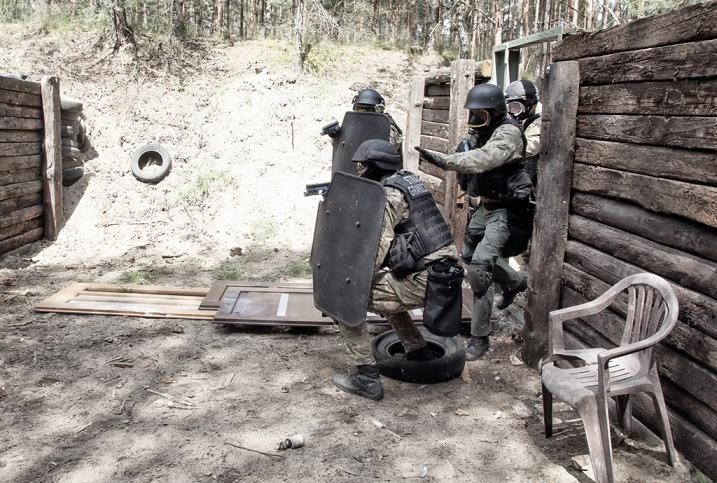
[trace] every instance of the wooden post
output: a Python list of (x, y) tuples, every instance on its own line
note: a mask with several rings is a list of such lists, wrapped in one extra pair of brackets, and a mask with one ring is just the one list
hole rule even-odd
[(403, 151), (404, 169), (418, 174), (419, 166), (419, 155), (413, 146), (420, 146), (420, 141), (422, 125), (422, 117), (425, 83), (425, 78), (422, 76), (416, 76), (412, 80), (410, 89), (406, 128), (406, 134), (403, 143)]
[(44, 76), (41, 81), (42, 104), (44, 117), (44, 149), (43, 178), (43, 194), (45, 238), (55, 241), (63, 223), (62, 192), (62, 169), (60, 123), (60, 86), (58, 77)]
[(574, 154), (575, 134), (579, 87), (579, 70), (577, 60), (552, 64), (548, 77), (548, 88), (546, 108), (542, 117), (541, 151), (538, 176), (540, 180), (537, 196), (538, 201), (532, 238), (529, 268), (528, 302), (525, 313), (525, 325), (523, 332), (525, 343), (522, 351), (523, 361), (532, 366), (536, 366), (541, 357), (548, 351), (548, 314), (559, 307), (562, 270), (566, 244)]
[[(474, 60), (459, 59), (451, 63), (450, 105), (449, 110), (449, 134), (448, 143), (449, 153), (453, 151), (467, 131), (468, 113), (464, 107), (468, 91), (475, 85), (475, 72), (476, 66)], [(460, 189), (457, 182), (457, 173), (447, 170), (445, 180), (446, 184), (444, 206), (448, 224), (452, 227), (455, 242), (459, 250), (461, 249), (465, 228), (466, 209), (458, 204), (458, 196)]]

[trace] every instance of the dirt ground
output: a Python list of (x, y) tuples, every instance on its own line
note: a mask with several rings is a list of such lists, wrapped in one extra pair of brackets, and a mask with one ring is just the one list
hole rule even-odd
[[(86, 177), (65, 191), (67, 223), (56, 243), (40, 242), (0, 259), (0, 481), (396, 481), (400, 480), (511, 481), (590, 481), (571, 465), (571, 457), (587, 454), (587, 446), (575, 413), (558, 411), (554, 438), (544, 439), (539, 379), (535, 371), (511, 361), (520, 348), (511, 337), (514, 327), (505, 315), (498, 319), (490, 356), (469, 364), (463, 378), (429, 387), (385, 379), (386, 398), (376, 403), (342, 393), (331, 384), (331, 375), (346, 368), (347, 357), (335, 329), (306, 332), (284, 329), (228, 329), (208, 322), (33, 313), (33, 305), (71, 282), (88, 281), (209, 287), (216, 279), (255, 280), (306, 279), (316, 199), (302, 197), (305, 183), (329, 181), (330, 143), (318, 134), (322, 125), (342, 117), (357, 87), (374, 86), (386, 96), (388, 109), (403, 126), (409, 77), (442, 64), (437, 57), (412, 58), (401, 52), (368, 47), (314, 48), (313, 72), (299, 77), (291, 72), (291, 45), (274, 42), (252, 42), (232, 45), (200, 43), (179, 47), (165, 39), (142, 39), (141, 53), (109, 55), (105, 38), (97, 32), (49, 33), (11, 25), (0, 30), (0, 55), (2, 71), (60, 75), (63, 94), (82, 100), (93, 151), (86, 164)], [(650, 437), (635, 439), (613, 434), (617, 481), (690, 481), (689, 468), (682, 464), (676, 471), (665, 464), (662, 447)], [(144, 142), (164, 143), (174, 158), (173, 172), (155, 187), (137, 182), (128, 170), (131, 151)], [(298, 432), (307, 439), (304, 448), (275, 452), (277, 442)]]

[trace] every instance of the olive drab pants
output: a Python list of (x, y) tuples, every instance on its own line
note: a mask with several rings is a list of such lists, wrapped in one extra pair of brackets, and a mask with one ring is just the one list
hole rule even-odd
[(490, 319), (493, 302), (493, 280), (503, 289), (515, 289), (521, 284), (523, 276), (509, 266), (508, 261), (500, 255), (508, 240), (509, 234), (508, 218), (509, 208), (487, 209), (482, 203), (473, 213), (468, 223), (461, 255), (467, 266), (467, 276), (474, 294), (471, 324), (471, 335), (477, 337), (488, 336), (491, 330)]

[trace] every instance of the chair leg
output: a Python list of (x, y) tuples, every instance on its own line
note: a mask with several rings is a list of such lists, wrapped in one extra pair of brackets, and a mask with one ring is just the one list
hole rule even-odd
[(599, 403), (593, 399), (577, 408), (583, 421), (596, 483), (613, 483), (612, 457), (609, 426), (605, 409), (599, 407)]
[(632, 406), (630, 397), (629, 393), (625, 395), (617, 396), (616, 401), (618, 416), (620, 422), (623, 429), (629, 434), (632, 432)]
[(548, 389), (543, 385), (542, 386), (543, 409), (544, 411), (544, 422), (545, 434), (546, 438), (550, 438), (552, 435), (552, 395)]
[(653, 390), (650, 394), (652, 398), (658, 418), (663, 440), (666, 450), (668, 464), (674, 467), (674, 465), (677, 460), (676, 452), (673, 441), (666, 407), (659, 379), (657, 377), (653, 378), (658, 380), (655, 384), (653, 381)]

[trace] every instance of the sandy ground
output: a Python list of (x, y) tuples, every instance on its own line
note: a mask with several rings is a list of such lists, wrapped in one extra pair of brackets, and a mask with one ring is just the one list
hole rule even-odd
[[(253, 42), (231, 46), (205, 43), (179, 48), (163, 39), (144, 39), (138, 61), (126, 52), (110, 57), (97, 33), (51, 35), (9, 27), (0, 32), (0, 60), (3, 70), (33, 74), (53, 73), (61, 75), (63, 94), (82, 100), (94, 152), (86, 164), (86, 177), (65, 191), (67, 223), (56, 243), (40, 242), (0, 260), (0, 481), (397, 481), (401, 480), (510, 481), (590, 481), (570, 465), (571, 457), (588, 453), (576, 414), (558, 411), (554, 438), (543, 438), (539, 378), (534, 370), (510, 362), (520, 347), (509, 337), (513, 328), (501, 318), (489, 357), (469, 364), (463, 378), (429, 387), (385, 379), (386, 398), (376, 403), (336, 391), (330, 380), (335, 372), (344, 370), (347, 359), (336, 331), (232, 330), (207, 322), (33, 313), (33, 305), (73, 281), (93, 281), (209, 287), (215, 279), (298, 279), (309, 276), (307, 263), (317, 199), (301, 196), (306, 183), (329, 180), (330, 144), (318, 134), (322, 125), (341, 117), (357, 87), (374, 86), (385, 94), (389, 111), (403, 125), (409, 76), (441, 64), (438, 59), (369, 48), (337, 48), (315, 73), (297, 76), (290, 71), (290, 45), (273, 42)], [(631, 439), (614, 433), (616, 475), (619, 481), (689, 481), (688, 468), (672, 469), (665, 464), (661, 446), (650, 438)], [(155, 187), (137, 182), (128, 170), (130, 153), (143, 142), (162, 142), (174, 156), (173, 172)], [(298, 432), (306, 438), (305, 448), (276, 452), (277, 442)]]

